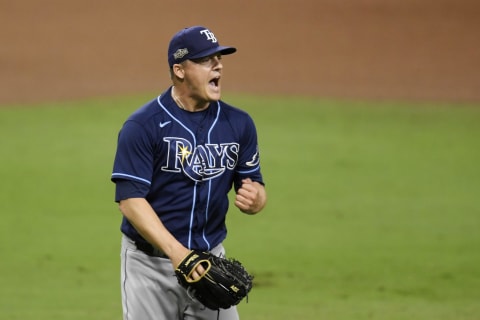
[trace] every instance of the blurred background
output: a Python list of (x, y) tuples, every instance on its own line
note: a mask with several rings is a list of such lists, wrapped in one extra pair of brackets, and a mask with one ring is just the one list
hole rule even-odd
[(472, 101), (480, 99), (480, 74), (478, 64), (480, 57), (480, 2), (473, 0), (366, 0), (351, 1), (319, 0), (208, 1), (140, 0), (135, 2), (123, 0), (70, 0), (22, 1), (0, 0), (0, 103), (18, 103), (131, 93), (159, 91), (169, 83), (166, 59), (167, 42), (177, 30), (190, 25), (204, 25), (215, 33), (221, 44), (236, 46), (239, 53), (226, 59), (224, 90), (233, 92), (299, 94), (336, 98)]

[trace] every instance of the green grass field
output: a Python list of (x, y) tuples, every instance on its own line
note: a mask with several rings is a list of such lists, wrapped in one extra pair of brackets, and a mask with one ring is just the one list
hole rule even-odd
[[(258, 126), (263, 169), (269, 195), (268, 207), (258, 216), (245, 216), (233, 207), (228, 216), (229, 237), (226, 243), (229, 254), (241, 260), (257, 276), (248, 303), (242, 302), (239, 308), (243, 319), (316, 319), (439, 320), (480, 319), (480, 106), (351, 102), (227, 95), (224, 99), (250, 112)], [(43, 320), (120, 319), (119, 263), (120, 215), (113, 201), (113, 184), (109, 181), (118, 130), (126, 117), (149, 97), (136, 97), (89, 100), (77, 102), (0, 108), (0, 213), (0, 319)]]

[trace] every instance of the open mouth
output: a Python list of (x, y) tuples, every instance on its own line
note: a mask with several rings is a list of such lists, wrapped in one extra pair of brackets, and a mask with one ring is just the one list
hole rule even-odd
[(219, 86), (220, 78), (221, 77), (216, 77), (214, 78), (209, 81), (209, 85), (216, 88)]

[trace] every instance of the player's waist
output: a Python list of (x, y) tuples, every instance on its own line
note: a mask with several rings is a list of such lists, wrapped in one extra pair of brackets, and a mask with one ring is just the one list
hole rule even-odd
[[(124, 234), (123, 237), (123, 241), (126, 241), (132, 248), (142, 252), (147, 255), (152, 257), (169, 258), (163, 251), (155, 247), (149, 243), (141, 240), (136, 241)], [(210, 250), (209, 251), (216, 255), (224, 253), (224, 246), (220, 243)]]
[(135, 242), (135, 247), (136, 245), (137, 250), (141, 251), (147, 255), (149, 256), (156, 257), (164, 258), (168, 258), (168, 257), (164, 252), (149, 244), (150, 243)]
[(127, 247), (133, 250), (135, 250), (140, 251), (149, 256), (156, 257), (164, 258), (168, 258), (168, 256), (162, 251), (156, 248), (149, 243), (143, 240), (135, 240), (124, 234), (123, 233), (123, 238), (122, 240)]
[[(226, 236), (226, 228), (224, 225), (220, 228), (218, 227), (213, 230), (180, 230), (180, 227), (174, 227), (164, 222), (165, 226), (174, 237), (184, 246), (193, 250), (205, 251), (209, 251), (214, 248), (219, 244), (222, 243)], [(149, 255), (156, 256), (157, 253), (150, 248), (151, 244), (142, 237), (126, 218), (122, 221), (121, 232), (134, 242), (140, 246), (139, 250), (144, 249), (144, 252), (149, 253)]]

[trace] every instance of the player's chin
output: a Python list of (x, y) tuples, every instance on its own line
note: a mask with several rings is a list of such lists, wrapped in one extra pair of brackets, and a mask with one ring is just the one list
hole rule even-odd
[(221, 88), (219, 84), (215, 84), (209, 83), (207, 90), (209, 97), (211, 101), (215, 101), (220, 100), (221, 94)]

